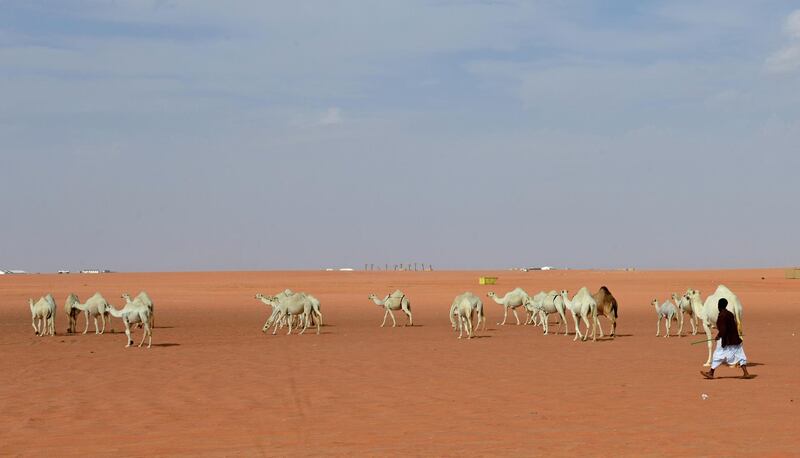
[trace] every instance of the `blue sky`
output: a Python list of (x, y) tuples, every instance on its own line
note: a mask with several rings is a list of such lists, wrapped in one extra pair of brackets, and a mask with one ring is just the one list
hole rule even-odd
[(795, 2), (665, 1), (661, 2), (371, 1), (0, 1), (0, 179), (6, 192), (0, 194), (4, 236), (0, 242), (0, 267), (43, 271), (91, 266), (121, 270), (269, 269), (422, 262), (444, 269), (547, 264), (575, 267), (671, 268), (777, 266), (800, 263), (797, 171), (800, 165), (800, 8)]

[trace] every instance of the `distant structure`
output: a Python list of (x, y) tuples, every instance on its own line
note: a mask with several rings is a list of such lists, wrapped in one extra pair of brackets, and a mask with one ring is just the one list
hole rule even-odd
[(69, 274), (70, 272), (71, 271), (67, 270), (61, 269), (63, 270), (58, 270), (57, 273), (60, 274)]
[(380, 270), (389, 271), (391, 270), (396, 271), (433, 271), (433, 268), (431, 264), (420, 263), (416, 262), (412, 263), (403, 263), (390, 265), (385, 263), (384, 269), (380, 269), (380, 265), (365, 263), (364, 268), (365, 271), (382, 271)]
[(540, 266), (536, 267), (525, 267), (518, 269), (523, 272), (534, 271), (544, 271), (555, 270), (556, 268), (552, 266)]
[(95, 274), (106, 273), (110, 273), (113, 271), (106, 269), (101, 270), (99, 269), (84, 269), (79, 272), (82, 274)]

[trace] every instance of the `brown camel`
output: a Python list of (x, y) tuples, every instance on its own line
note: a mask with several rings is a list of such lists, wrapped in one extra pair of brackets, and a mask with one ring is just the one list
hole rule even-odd
[(615, 337), (616, 323), (618, 316), (618, 305), (617, 301), (606, 286), (601, 286), (597, 293), (592, 295), (597, 304), (597, 311), (596, 324), (600, 331), (600, 337), (604, 336), (599, 320), (599, 316), (605, 316), (611, 321), (611, 329), (610, 336)]

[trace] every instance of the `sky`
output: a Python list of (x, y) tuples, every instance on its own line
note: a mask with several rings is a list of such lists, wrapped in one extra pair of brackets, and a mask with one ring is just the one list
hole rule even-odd
[(438, 269), (495, 268), (544, 265), (577, 268), (691, 269), (800, 265), (800, 7), (796, 1), (618, 1), (410, 0), (398, 1), (0, 0), (0, 268), (48, 271), (94, 267), (125, 271), (306, 269), (420, 262)]

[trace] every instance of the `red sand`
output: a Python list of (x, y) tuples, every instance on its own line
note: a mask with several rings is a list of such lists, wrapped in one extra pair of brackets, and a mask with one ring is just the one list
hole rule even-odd
[[(800, 305), (800, 280), (784, 280), (782, 271), (775, 269), (703, 272), (353, 272), (164, 273), (88, 275), (0, 276), (0, 454), (23, 455), (335, 455), (526, 455), (552, 453), (563, 455), (793, 455), (798, 453)], [(496, 326), (503, 310), (486, 297), (489, 328), (480, 339), (458, 340), (450, 328), (447, 312), (453, 296), (468, 289), (478, 294), (521, 286), (531, 291), (587, 286), (593, 291), (605, 283), (620, 301), (619, 338), (595, 343), (572, 341), (572, 336), (544, 336), (533, 326)], [(738, 380), (739, 370), (721, 367), (718, 381), (703, 380), (698, 372), (706, 358), (706, 345), (688, 345), (705, 337), (655, 338), (655, 314), (649, 300), (694, 286), (709, 295), (719, 282), (728, 285), (744, 303), (745, 348), (757, 379)], [(119, 307), (121, 292), (147, 290), (156, 304), (156, 325), (152, 349), (126, 348), (120, 320), (114, 320), (115, 334), (64, 335), (66, 320), (60, 309), (67, 294), (74, 291), (83, 299), (98, 290)], [(312, 293), (320, 299), (326, 323), (322, 335), (265, 335), (260, 332), (268, 309), (252, 297), (257, 292), (274, 293), (287, 287)], [(384, 293), (399, 287), (411, 298), (416, 327), (378, 328), (384, 312), (366, 299), (370, 292)], [(27, 298), (53, 292), (59, 306), (55, 338), (33, 336)], [(483, 273), (500, 276), (497, 286), (479, 286), (476, 278)]]

